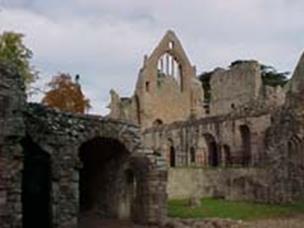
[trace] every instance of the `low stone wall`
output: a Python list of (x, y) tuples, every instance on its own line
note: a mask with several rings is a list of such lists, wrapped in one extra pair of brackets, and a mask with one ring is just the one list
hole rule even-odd
[(169, 199), (176, 199), (189, 198), (194, 196), (197, 197), (213, 197), (224, 198), (230, 200), (248, 200), (263, 201), (268, 198), (268, 193), (265, 189), (267, 188), (267, 171), (261, 168), (219, 168), (215, 169), (193, 168), (172, 168), (169, 170), (168, 181), (168, 185), (167, 190)]

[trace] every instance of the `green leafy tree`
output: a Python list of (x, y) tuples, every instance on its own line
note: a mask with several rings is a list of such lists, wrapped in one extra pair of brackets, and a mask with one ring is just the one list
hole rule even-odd
[(28, 91), (30, 84), (37, 80), (38, 76), (37, 71), (34, 70), (33, 66), (31, 66), (30, 61), (33, 54), (31, 50), (26, 47), (23, 43), (23, 34), (12, 32), (5, 32), (0, 35), (0, 62), (14, 67), (25, 82)]
[(278, 72), (274, 67), (265, 65), (261, 65), (261, 72), (263, 83), (266, 85), (275, 87), (276, 86), (284, 86), (288, 81), (288, 74), (289, 76), (290, 72)]

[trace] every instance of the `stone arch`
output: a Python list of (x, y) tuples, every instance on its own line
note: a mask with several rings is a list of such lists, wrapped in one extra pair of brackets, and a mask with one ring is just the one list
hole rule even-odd
[(170, 167), (176, 167), (176, 152), (174, 146), (172, 146), (174, 145), (170, 146)]
[[(122, 189), (115, 192), (117, 199), (113, 200), (113, 207), (107, 203), (103, 203), (102, 199), (98, 199), (98, 193), (87, 196), (97, 200), (105, 205), (104, 207), (93, 204), (82, 205), (82, 209), (94, 209), (96, 206), (98, 214), (96, 220), (102, 213), (104, 217), (111, 217), (114, 219), (121, 219), (125, 218), (141, 224), (157, 224), (165, 218), (166, 214), (166, 180), (167, 171), (162, 158), (153, 155), (153, 151), (146, 148), (142, 142), (140, 130), (137, 126), (118, 120), (105, 119), (97, 116), (78, 115), (62, 113), (43, 109), (45, 107), (39, 107), (39, 113), (43, 110), (47, 113), (41, 116), (37, 115), (29, 115), (26, 124), (31, 135), (42, 148), (48, 149), (52, 158), (52, 178), (53, 192), (52, 196), (54, 216), (53, 217), (53, 224), (61, 224), (57, 227), (87, 227), (86, 224), (80, 223), (86, 221), (82, 217), (78, 218), (80, 206), (79, 197), (79, 182), (81, 177), (80, 173), (85, 164), (79, 155), (79, 150), (88, 152), (83, 154), (90, 155), (86, 159), (90, 161), (97, 159), (103, 160), (105, 158), (95, 155), (105, 150), (112, 151), (111, 155), (118, 154), (118, 159), (109, 158), (111, 165), (106, 165), (105, 169), (112, 170), (113, 175), (107, 175), (107, 171), (104, 176), (118, 177), (117, 180)], [(120, 165), (118, 169), (112, 168), (116, 165)], [(113, 143), (118, 147), (108, 146)], [(97, 169), (96, 165), (94, 170), (89, 172), (93, 173)], [(155, 188), (153, 186), (161, 186), (161, 189)], [(86, 164), (86, 168), (90, 166), (90, 162)], [(112, 184), (113, 188), (118, 185)], [(103, 175), (96, 175), (101, 178)], [(116, 164), (113, 160), (118, 160)]]
[(95, 138), (105, 138), (114, 139), (118, 142), (125, 146), (128, 151), (132, 154), (138, 152), (139, 149), (143, 147), (141, 140), (140, 133), (140, 129), (134, 125), (131, 125), (123, 122), (111, 120), (104, 120), (101, 122), (93, 122), (93, 124), (84, 131), (76, 132), (80, 134), (77, 136), (78, 140), (77, 147), (80, 147), (82, 144)]
[(131, 219), (133, 194), (135, 196), (134, 190), (135, 176), (129, 165), (129, 160), (131, 155), (127, 148), (117, 140), (112, 138), (105, 138), (97, 137), (82, 144), (79, 150), (79, 156), (83, 166), (80, 172), (79, 188), (80, 198), (80, 213), (85, 214), (98, 215), (103, 218), (122, 219)]
[(169, 165), (171, 167), (176, 167), (176, 151), (175, 149), (173, 140), (170, 137), (168, 140), (168, 147), (169, 151), (168, 155)]
[[(180, 72), (175, 76), (179, 76), (180, 80), (178, 80), (180, 87), (180, 91), (183, 92), (190, 88), (191, 78), (195, 76), (194, 69), (189, 60), (180, 42), (177, 37), (173, 31), (168, 31), (161, 41), (150, 56), (145, 62), (145, 66), (148, 67), (151, 74), (156, 79), (159, 75), (158, 73), (161, 68), (165, 69), (165, 73), (167, 71), (167, 67), (165, 67), (161, 60), (162, 58), (169, 59), (167, 62), (176, 62), (175, 67), (172, 68), (175, 73)], [(156, 87), (158, 83), (157, 83), (155, 79), (155, 86)], [(163, 65), (163, 67), (160, 66)]]
[(155, 62), (156, 67), (158, 62), (158, 61), (162, 55), (163, 56), (166, 52), (167, 53), (171, 55), (182, 65), (187, 66), (191, 66), (191, 64), (179, 40), (173, 31), (168, 31), (152, 54), (150, 58), (152, 57)]
[(37, 144), (33, 141), (31, 137), (27, 135), (24, 139), (21, 140), (21, 144), (23, 151), (23, 168), (22, 175), (21, 192), (22, 214), (22, 225), (24, 228), (39, 227), (44, 227), (49, 228), (53, 226), (52, 217), (51, 194), (52, 185), (51, 180), (51, 159), (49, 154), (45, 151)]
[(180, 64), (178, 59), (172, 54), (172, 50), (170, 54), (170, 52), (165, 52), (163, 55), (159, 57), (157, 65), (157, 69), (158, 79), (165, 76), (172, 76), (176, 81), (177, 83), (181, 88), (182, 84), (182, 65)]
[(219, 149), (215, 139), (211, 134), (207, 133), (206, 133), (203, 135), (206, 141), (208, 149), (208, 165), (212, 167), (216, 167), (219, 166), (221, 161)]
[(192, 147), (194, 146), (190, 147), (190, 163), (196, 163), (196, 151), (194, 147)]
[(250, 165), (252, 157), (251, 150), (251, 134), (250, 129), (247, 124), (246, 126), (244, 123), (244, 125), (240, 125), (239, 128), (241, 139), (241, 148), (242, 156), (241, 154), (242, 159), (242, 163), (245, 167), (246, 166)]

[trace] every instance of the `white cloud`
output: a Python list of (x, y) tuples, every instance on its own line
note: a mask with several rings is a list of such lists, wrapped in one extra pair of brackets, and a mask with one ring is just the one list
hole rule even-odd
[(137, 75), (144, 54), (149, 53), (167, 29), (174, 29), (180, 37), (191, 60), (197, 67), (199, 72), (219, 66), (227, 66), (232, 60), (244, 58), (249, 59), (255, 58), (267, 64), (272, 64), (280, 70), (292, 70), (304, 46), (304, 22), (303, 18), (304, 2), (297, 0), (290, 1), (284, 0), (191, 0), (187, 1), (159, 0), (150, 1), (134, 0), (69, 0), (63, 1), (55, 0), (51, 1), (25, 0), (0, 0), (0, 32), (4, 30), (14, 30), (24, 33), (26, 43), (34, 52), (35, 56), (34, 61), (45, 81), (52, 75), (60, 71), (80, 74), (86, 94), (91, 98), (95, 112), (104, 112), (110, 88), (114, 88), (124, 95), (131, 95), (134, 88)]

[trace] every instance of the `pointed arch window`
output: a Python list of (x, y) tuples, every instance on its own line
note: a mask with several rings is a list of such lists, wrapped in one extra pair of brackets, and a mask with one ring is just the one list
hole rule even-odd
[(158, 79), (162, 80), (160, 79), (163, 77), (169, 76), (174, 77), (180, 87), (182, 83), (182, 69), (181, 65), (174, 56), (167, 52), (161, 56), (158, 61), (157, 66)]

